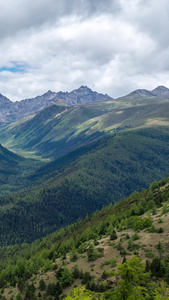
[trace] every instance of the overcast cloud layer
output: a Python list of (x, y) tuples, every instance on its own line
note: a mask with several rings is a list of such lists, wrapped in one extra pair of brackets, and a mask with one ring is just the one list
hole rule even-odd
[(61, 91), (70, 91), (82, 85), (86, 85), (99, 92), (106, 93), (115, 98), (126, 94), (138, 88), (145, 88), (151, 90), (160, 84), (169, 87), (169, 40), (168, 36), (169, 20), (169, 0), (150, 0), (146, 1), (140, 0), (36, 0), (7, 0), (1, 3), (0, 16), (0, 93), (14, 101), (34, 97), (45, 92), (49, 89), (56, 92)]

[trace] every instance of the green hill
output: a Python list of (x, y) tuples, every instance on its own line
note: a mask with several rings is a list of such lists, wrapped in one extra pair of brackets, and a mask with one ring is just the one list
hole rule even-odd
[(29, 245), (25, 244), (0, 248), (1, 257), (0, 262), (0, 276), (1, 298), (9, 300), (12, 299), (35, 299), (39, 298), (46, 299), (63, 299), (75, 286), (76, 288), (71, 296), (65, 299), (79, 299), (78, 294), (83, 299), (116, 299), (131, 299), (131, 296), (140, 299), (147, 299), (158, 300), (162, 294), (164, 299), (167, 299), (168, 293), (168, 285), (169, 280), (168, 273), (169, 266), (168, 257), (168, 243), (166, 239), (168, 235), (169, 215), (169, 205), (168, 201), (169, 189), (169, 179), (167, 179), (151, 184), (148, 190), (143, 190), (139, 193), (135, 192), (125, 199), (115, 204), (104, 208), (100, 211), (91, 216), (86, 217), (84, 221), (78, 220), (78, 222)]

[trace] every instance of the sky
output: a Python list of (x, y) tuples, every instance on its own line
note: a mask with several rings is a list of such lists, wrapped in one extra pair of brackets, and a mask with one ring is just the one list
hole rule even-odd
[(41, 95), (49, 90), (56, 92), (61, 91), (65, 92), (74, 90), (82, 85), (86, 85), (97, 92), (106, 93), (115, 98), (125, 95), (139, 88), (151, 90), (160, 85), (169, 86), (169, 38), (168, 34), (169, 22), (169, 0), (163, 0), (61, 0), (0, 0), (0, 93), (4, 95), (13, 101), (29, 98)]

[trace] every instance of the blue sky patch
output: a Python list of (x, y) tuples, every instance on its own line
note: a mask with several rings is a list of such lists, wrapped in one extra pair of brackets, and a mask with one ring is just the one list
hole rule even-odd
[(17, 73), (26, 72), (26, 71), (28, 67), (28, 65), (26, 63), (22, 62), (10, 61), (8, 65), (6, 66), (0, 67), (0, 72), (7, 71), (13, 73)]

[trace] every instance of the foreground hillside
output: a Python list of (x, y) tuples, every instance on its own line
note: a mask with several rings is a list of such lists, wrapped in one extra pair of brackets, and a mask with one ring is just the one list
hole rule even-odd
[[(1, 245), (6, 245), (25, 242), (31, 242), (75, 221), (79, 218), (85, 218), (86, 214), (90, 214), (108, 204), (113, 203), (127, 196), (134, 190), (139, 190), (148, 186), (154, 179), (158, 180), (167, 175), (169, 168), (169, 139), (168, 128), (164, 128), (159, 130), (150, 129), (131, 132), (124, 134), (111, 135), (99, 140), (95, 143), (79, 149), (67, 156), (48, 164), (32, 175), (29, 179), (34, 185), (33, 189), (5, 197), (1, 197), (0, 224), (0, 231)], [(42, 187), (35, 188), (39, 184), (43, 184)]]
[[(71, 292), (73, 296), (69, 296), (65, 299), (155, 299), (167, 299), (168, 292), (167, 287), (169, 280), (168, 244), (169, 226), (169, 179), (163, 180), (151, 184), (148, 190), (143, 190), (141, 193), (135, 192), (126, 199), (115, 204), (107, 207), (82, 221), (79, 220), (76, 224), (67, 227), (45, 238), (30, 245), (24, 244), (20, 246), (11, 246), (7, 248), (0, 248), (1, 257), (0, 264), (0, 271), (1, 299), (63, 299), (63, 295), (67, 295), (75, 287), (79, 287)], [(160, 298), (162, 294), (164, 298)]]

